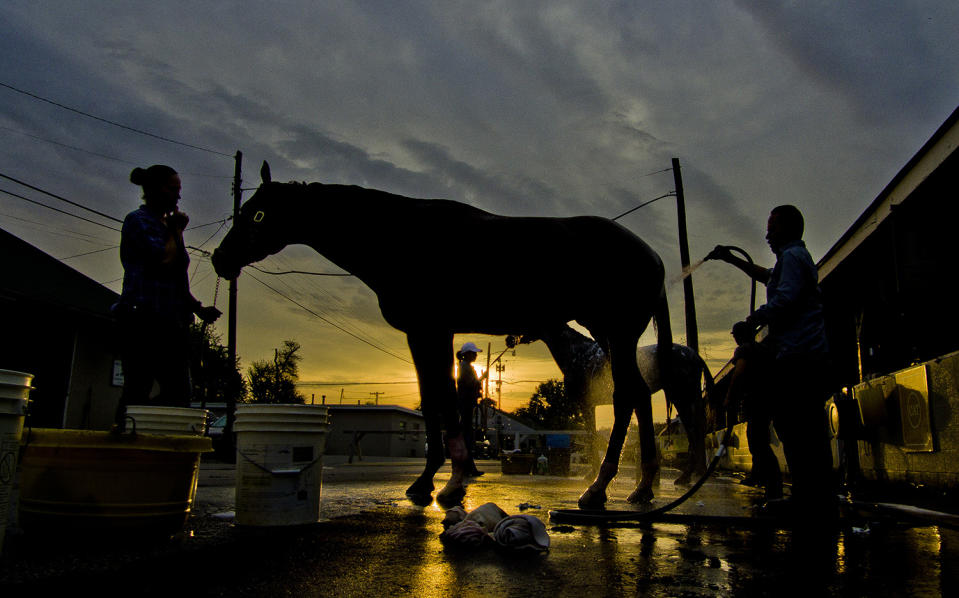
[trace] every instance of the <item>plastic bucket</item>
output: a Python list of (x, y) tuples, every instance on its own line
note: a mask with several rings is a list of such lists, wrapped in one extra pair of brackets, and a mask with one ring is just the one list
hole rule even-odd
[(10, 496), (17, 469), (18, 448), (23, 426), (26, 400), (19, 398), (0, 398), (0, 554), (2, 552), (6, 528), (10, 513)]
[(136, 433), (155, 434), (173, 434), (196, 435), (202, 436), (205, 432), (209, 412), (203, 409), (157, 406), (129, 405), (126, 409), (126, 415), (134, 420)]
[(0, 384), (5, 384), (25, 387), (29, 387), (34, 377), (33, 374), (17, 371), (0, 369)]
[(17, 469), (18, 451), (24, 420), (25, 411), (33, 377), (32, 374), (8, 370), (0, 370), (0, 553), (2, 553), (6, 528), (10, 512), (10, 495)]
[(19, 523), (28, 534), (37, 531), (55, 536), (82, 532), (91, 536), (130, 534), (130, 539), (171, 535), (182, 529), (191, 510), (198, 474), (201, 454), (213, 451), (210, 438), (184, 435), (161, 436), (78, 430), (43, 429), (33, 428), (23, 434), (20, 484)]
[(246, 526), (288, 526), (312, 524), (319, 521), (322, 468), (322, 459), (329, 424), (327, 406), (280, 404), (276, 405), (239, 405), (236, 411), (235, 429), (237, 442), (236, 479), (236, 524)]

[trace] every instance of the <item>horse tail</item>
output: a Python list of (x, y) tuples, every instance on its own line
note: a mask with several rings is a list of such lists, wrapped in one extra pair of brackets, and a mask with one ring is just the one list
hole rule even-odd
[(673, 354), (673, 343), (670, 318), (665, 288), (663, 288), (654, 311), (654, 322), (657, 334), (657, 360), (659, 367), (661, 386), (666, 395), (667, 401), (671, 402), (671, 383)]
[(705, 394), (708, 396), (712, 394), (715, 384), (714, 378), (711, 373), (705, 361), (701, 356), (697, 355), (701, 366), (704, 383)]
[(703, 398), (705, 399), (705, 405), (708, 405), (712, 407), (717, 399), (714, 395), (715, 393), (715, 380), (704, 360), (703, 360), (701, 356), (699, 358), (701, 363), (702, 373), (704, 384)]

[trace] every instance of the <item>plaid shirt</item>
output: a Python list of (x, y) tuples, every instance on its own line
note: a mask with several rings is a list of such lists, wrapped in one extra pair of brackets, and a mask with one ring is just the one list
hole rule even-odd
[(190, 324), (193, 320), (193, 311), (200, 304), (190, 293), (188, 275), (189, 257), (183, 244), (178, 244), (176, 256), (167, 264), (162, 263), (169, 231), (157, 216), (142, 206), (126, 216), (122, 227), (120, 253), (124, 274), (121, 296), (113, 311), (120, 313), (133, 311), (175, 324)]

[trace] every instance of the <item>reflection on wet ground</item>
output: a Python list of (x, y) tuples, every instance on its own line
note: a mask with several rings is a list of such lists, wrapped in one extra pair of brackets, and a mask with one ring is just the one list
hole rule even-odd
[[(233, 485), (200, 485), (188, 535), (169, 545), (142, 550), (53, 550), (47, 541), (31, 549), (14, 537), (13, 552), (0, 559), (0, 592), (5, 596), (57, 588), (118, 587), (149, 578), (151, 586), (140, 595), (170, 595), (170, 588), (189, 588), (188, 595), (413, 596), (683, 596), (822, 595), (845, 596), (959, 596), (959, 532), (933, 526), (915, 527), (888, 522), (823, 528), (713, 523), (627, 523), (606, 527), (549, 523), (549, 509), (571, 509), (587, 483), (581, 478), (501, 475), (495, 462), (481, 464), (488, 474), (471, 482), (463, 506), (468, 510), (493, 501), (509, 514), (524, 512), (543, 519), (552, 538), (549, 553), (526, 557), (493, 549), (456, 550), (439, 542), (445, 508), (434, 503), (426, 507), (414, 506), (403, 493), (422, 468), (421, 462), (404, 463), (332, 463), (325, 467), (321, 513), (325, 523), (300, 530), (239, 530), (220, 514), (233, 508)], [(753, 514), (761, 494), (728, 476), (713, 479), (679, 509), (686, 513), (728, 516), (733, 523)], [(625, 468), (610, 489), (610, 509), (629, 509), (624, 499), (633, 488), (632, 472)], [(676, 471), (666, 470), (654, 507), (682, 493), (670, 483)], [(447, 480), (448, 467), (437, 475), (437, 487)]]
[[(666, 596), (798, 594), (869, 596), (900, 595), (920, 596), (959, 595), (959, 574), (947, 564), (959, 562), (959, 539), (956, 531), (931, 526), (913, 527), (888, 521), (822, 528), (808, 525), (793, 530), (775, 525), (676, 524), (672, 523), (621, 524), (611, 527), (549, 523), (548, 509), (573, 508), (586, 483), (582, 479), (539, 476), (513, 476), (490, 473), (471, 482), (464, 506), (468, 511), (486, 502), (494, 502), (509, 513), (528, 512), (546, 521), (552, 540), (550, 553), (540, 560), (518, 564), (495, 554), (462, 554), (444, 549), (435, 537), (423, 547), (427, 554), (412, 586), (426, 594), (458, 593), (472, 587), (478, 596), (503, 590), (524, 593), (516, 579), (536, 579), (540, 589), (555, 588), (565, 594), (600, 592), (604, 595), (637, 593)], [(324, 489), (324, 509), (327, 514), (370, 506), (385, 506), (400, 511), (421, 509), (407, 503), (402, 495), (410, 476), (363, 487), (365, 480), (339, 482), (334, 468)], [(761, 499), (760, 491), (740, 485), (737, 477), (721, 476), (710, 481), (677, 511), (690, 514), (723, 515), (738, 518), (753, 515)], [(626, 472), (611, 485), (609, 509), (633, 509), (624, 499), (635, 484)], [(670, 482), (677, 472), (666, 470), (653, 506), (664, 504), (683, 493)], [(434, 503), (424, 510), (437, 536), (444, 509)]]

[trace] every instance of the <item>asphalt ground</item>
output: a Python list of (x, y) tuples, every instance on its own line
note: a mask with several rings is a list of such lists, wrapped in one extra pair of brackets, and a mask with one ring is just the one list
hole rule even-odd
[[(171, 539), (85, 537), (69, 540), (54, 533), (41, 537), (12, 527), (8, 532), (0, 565), (0, 595), (35, 597), (80, 592), (106, 596), (689, 596), (959, 596), (959, 531), (927, 523), (861, 519), (826, 525), (794, 525), (756, 516), (761, 493), (728, 474), (714, 477), (674, 512), (675, 521), (600, 525), (551, 523), (548, 510), (573, 508), (586, 483), (581, 476), (501, 475), (498, 462), (480, 462), (487, 474), (471, 482), (463, 507), (467, 510), (491, 501), (510, 514), (528, 513), (545, 522), (552, 543), (547, 553), (526, 555), (489, 548), (474, 550), (446, 546), (439, 540), (445, 509), (435, 503), (426, 507), (410, 504), (403, 492), (423, 467), (421, 461), (369, 459), (351, 464), (328, 455), (324, 465), (320, 524), (290, 528), (245, 528), (233, 524), (234, 486), (232, 466), (208, 460), (203, 465), (194, 509), (183, 532)], [(610, 489), (610, 509), (631, 509), (624, 499), (634, 485), (632, 468), (624, 467)], [(663, 505), (682, 492), (670, 483), (678, 471), (665, 469), (652, 507)], [(437, 474), (438, 487), (448, 477), (448, 467)]]

